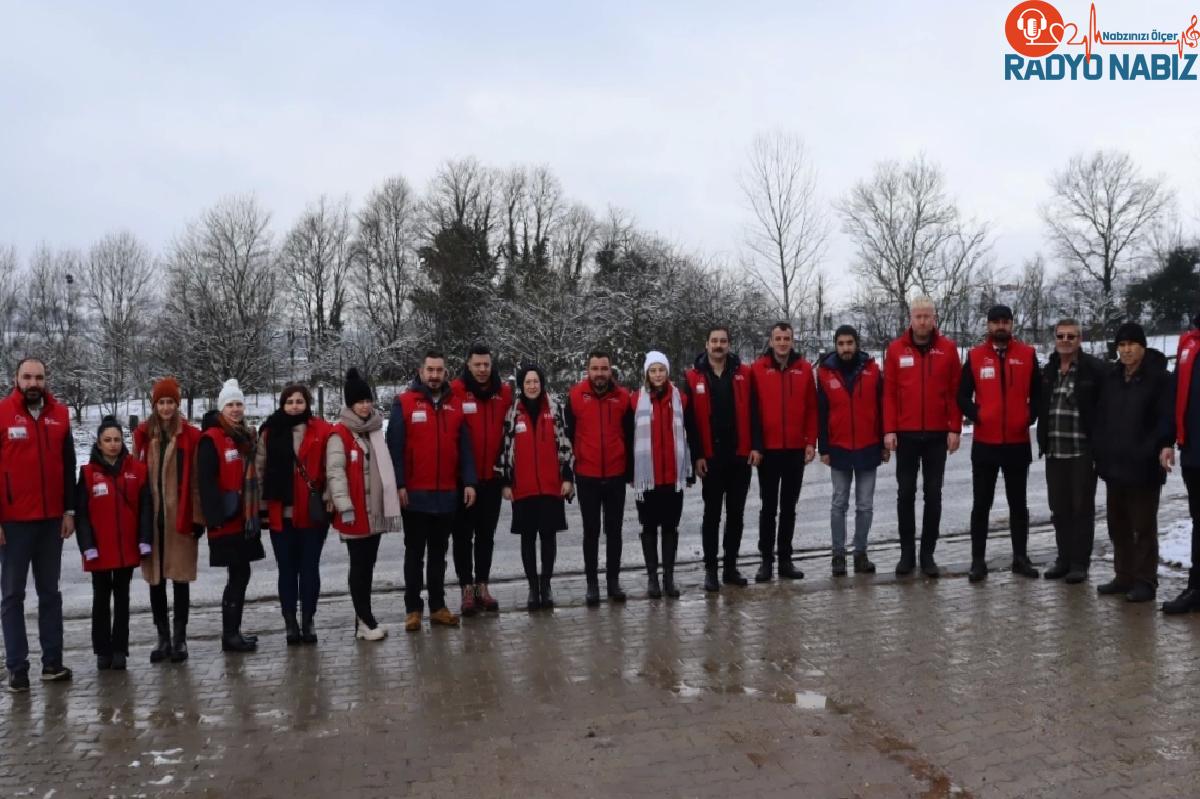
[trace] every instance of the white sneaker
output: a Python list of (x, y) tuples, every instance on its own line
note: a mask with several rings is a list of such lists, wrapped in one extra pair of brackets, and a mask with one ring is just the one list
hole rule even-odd
[(372, 629), (360, 620), (356, 618), (356, 639), (370, 641), (380, 641), (387, 637), (387, 630), (383, 625), (379, 624)]

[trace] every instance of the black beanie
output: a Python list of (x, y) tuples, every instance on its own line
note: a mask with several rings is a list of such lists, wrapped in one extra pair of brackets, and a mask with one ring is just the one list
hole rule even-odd
[(105, 415), (101, 421), (96, 434), (98, 440), (106, 428), (115, 428), (120, 432), (124, 433), (121, 426), (114, 415)]
[(1135, 342), (1146, 348), (1147, 344), (1147, 340), (1142, 326), (1134, 322), (1124, 322), (1118, 329), (1115, 336), (1114, 343), (1118, 345), (1123, 342)]
[(359, 401), (368, 400), (374, 401), (373, 390), (356, 368), (350, 368), (346, 375), (343, 389), (345, 406), (349, 408)]
[(847, 335), (851, 336), (854, 338), (856, 345), (860, 344), (860, 339), (857, 330), (851, 325), (847, 324), (843, 324), (836, 329), (834, 337), (835, 345), (838, 338)]

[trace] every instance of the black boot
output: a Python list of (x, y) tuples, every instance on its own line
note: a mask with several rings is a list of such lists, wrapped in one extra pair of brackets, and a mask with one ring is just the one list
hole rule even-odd
[(662, 597), (662, 590), (658, 576), (658, 569), (659, 563), (657, 545), (657, 535), (652, 532), (643, 531), (641, 538), (644, 559), (648, 575), (647, 588), (647, 596), (652, 599), (658, 599)]
[(150, 652), (150, 663), (157, 663), (170, 659), (172, 653), (170, 621), (166, 605), (165, 586), (151, 586), (150, 593), (153, 619), (158, 635), (157, 647)]
[(283, 616), (285, 624), (285, 638), (287, 646), (292, 646), (299, 645), (301, 641), (301, 632), (297, 620), (296, 615), (293, 611), (292, 613), (285, 613)]
[(1164, 603), (1161, 608), (1163, 613), (1174, 615), (1200, 611), (1200, 590), (1193, 588), (1186, 589), (1175, 598)]
[(665, 595), (671, 598), (680, 598), (680, 592), (674, 581), (674, 567), (678, 541), (678, 531), (664, 529), (662, 535), (662, 550), (663, 590)]
[(547, 574), (543, 574), (540, 578), (540, 607), (543, 609), (551, 609), (555, 606), (551, 588), (551, 575)]
[(968, 576), (969, 582), (979, 582), (987, 578), (988, 572), (988, 568), (986, 562), (981, 560), (973, 560), (971, 564)]
[(722, 578), (723, 583), (741, 587), (748, 585), (748, 579), (741, 574), (737, 567), (737, 562), (736, 557), (727, 557), (725, 560)]
[(317, 643), (318, 639), (315, 629), (314, 618), (314, 614), (304, 613), (302, 617), (301, 640), (304, 644), (313, 644)]
[(587, 584), (585, 598), (586, 605), (590, 607), (597, 607), (600, 603), (600, 596), (598, 584), (598, 577), (592, 576), (587, 578)]
[(778, 574), (781, 579), (796, 580), (805, 578), (803, 571), (796, 567), (790, 557), (780, 559), (778, 569)]
[(871, 574), (875, 573), (876, 569), (875, 564), (870, 561), (866, 552), (855, 552), (853, 556), (853, 567), (856, 574), (860, 573)]
[(156, 648), (150, 652), (150, 663), (159, 663), (172, 658), (173, 654), (171, 638), (169, 628), (166, 624), (156, 624), (158, 631), (158, 640)]
[(938, 539), (936, 533), (927, 534), (923, 532), (920, 544), (919, 555), (919, 562), (922, 575), (928, 578), (938, 578), (940, 575), (940, 570), (934, 559), (934, 553)]
[(529, 587), (526, 608), (527, 611), (532, 612), (539, 610), (541, 607), (541, 598), (539, 584), (537, 578), (532, 578), (528, 580)]
[(243, 653), (256, 651), (256, 642), (250, 641), (243, 637), (240, 631), (241, 609), (241, 603), (236, 601), (224, 601), (222, 608), (222, 621), (223, 625), (222, 642), (222, 651)]
[(846, 558), (844, 554), (832, 556), (831, 571), (833, 576), (838, 577), (847, 575)]
[[(772, 581), (773, 571), (773, 563), (769, 558), (764, 557), (761, 562), (759, 567), (755, 574), (754, 581), (759, 583)], [(730, 571), (726, 569), (726, 575)]]
[(186, 616), (180, 613), (177, 605), (174, 629), (174, 638), (171, 649), (170, 659), (172, 663), (181, 663), (187, 660), (189, 655), (186, 637), (187, 621)]
[(895, 574), (898, 576), (906, 576), (912, 574), (916, 566), (915, 549), (913, 542), (902, 542), (900, 558), (895, 568)]
[(607, 578), (607, 596), (610, 601), (619, 603), (627, 601), (627, 595), (620, 586), (619, 577), (616, 572), (611, 572), (613, 576)]
[(717, 575), (717, 571), (716, 567), (706, 568), (705, 575), (704, 586), (705, 592), (715, 593), (720, 591), (720, 582)]

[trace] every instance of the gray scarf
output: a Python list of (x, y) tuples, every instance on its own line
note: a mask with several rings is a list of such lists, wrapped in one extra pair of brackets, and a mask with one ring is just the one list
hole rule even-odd
[[(634, 486), (637, 500), (642, 500), (646, 491), (655, 489), (652, 443), (652, 423), (654, 408), (650, 389), (644, 387), (638, 394), (635, 412), (634, 450)], [(690, 464), (690, 459), (684, 427), (684, 417), (679, 390), (668, 381), (667, 390), (670, 394), (672, 413), (672, 430), (674, 442), (674, 456), (676, 464), (676, 491), (684, 490)], [(660, 453), (660, 457), (669, 457), (670, 453)]]

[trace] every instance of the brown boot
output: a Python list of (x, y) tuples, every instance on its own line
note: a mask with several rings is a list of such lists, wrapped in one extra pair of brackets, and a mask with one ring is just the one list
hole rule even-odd
[(422, 611), (414, 611), (407, 614), (405, 618), (405, 630), (408, 632), (416, 632), (421, 629)]
[(431, 625), (436, 626), (458, 627), (460, 622), (460, 618), (447, 609), (449, 608), (444, 607), (431, 613), (430, 618)]

